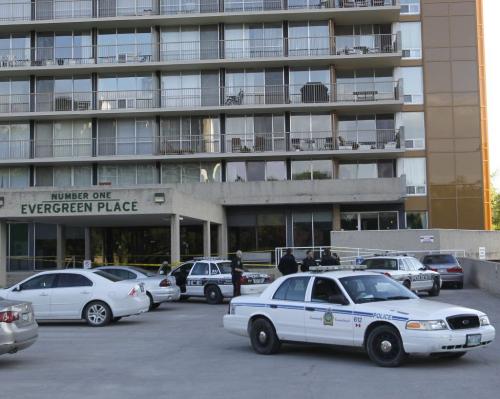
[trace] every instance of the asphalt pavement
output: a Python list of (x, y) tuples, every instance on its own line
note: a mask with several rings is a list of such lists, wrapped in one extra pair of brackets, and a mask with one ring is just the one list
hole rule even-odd
[[(0, 399), (47, 399), (210, 398), (274, 398), (364, 398), (404, 398), (461, 399), (498, 397), (500, 390), (500, 338), (487, 348), (480, 349), (458, 360), (442, 360), (426, 358), (413, 358), (402, 367), (395, 369), (377, 368), (364, 353), (322, 346), (284, 345), (281, 353), (271, 356), (258, 355), (253, 352), (247, 339), (226, 333), (222, 327), (222, 316), (227, 310), (227, 305), (208, 305), (198, 300), (162, 305), (157, 311), (125, 319), (114, 325), (103, 328), (90, 328), (80, 322), (41, 324), (39, 340), (31, 348), (13, 355), (0, 356)], [(475, 289), (455, 290), (445, 289), (437, 300), (484, 310), (498, 330), (500, 326), (500, 298)]]

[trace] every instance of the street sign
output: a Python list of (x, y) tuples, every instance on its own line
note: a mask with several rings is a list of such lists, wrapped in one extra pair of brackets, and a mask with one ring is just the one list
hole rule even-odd
[(92, 261), (90, 260), (84, 260), (83, 263), (83, 269), (91, 269), (92, 265)]

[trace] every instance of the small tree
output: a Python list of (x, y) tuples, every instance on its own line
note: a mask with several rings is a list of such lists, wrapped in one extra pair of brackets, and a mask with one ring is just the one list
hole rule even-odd
[[(496, 230), (500, 230), (500, 193), (496, 190), (494, 186), (492, 184), (491, 189), (491, 201), (492, 219), (493, 229)], [(497, 174), (497, 172), (496, 172), (491, 175), (491, 180), (494, 181)]]

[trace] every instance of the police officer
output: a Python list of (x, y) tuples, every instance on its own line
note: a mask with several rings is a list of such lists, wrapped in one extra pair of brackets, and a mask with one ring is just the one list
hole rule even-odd
[(285, 255), (280, 259), (278, 266), (279, 271), (285, 276), (291, 274), (297, 273), (298, 269), (298, 266), (294, 256), (293, 257), (292, 251), (289, 247), (286, 251)]
[(242, 250), (237, 250), (235, 256), (231, 263), (231, 272), (233, 288), (233, 297), (241, 296), (241, 282), (240, 280), (243, 272), (244, 272), (242, 260)]
[(329, 249), (325, 249), (322, 257), (320, 263), (321, 266), (325, 266), (340, 265), (340, 261), (338, 257), (333, 257)]
[(310, 270), (308, 269), (313, 266), (316, 266), (316, 262), (314, 258), (314, 253), (312, 250), (308, 250), (306, 254), (306, 256), (303, 260), (300, 268), (302, 272), (306, 272)]

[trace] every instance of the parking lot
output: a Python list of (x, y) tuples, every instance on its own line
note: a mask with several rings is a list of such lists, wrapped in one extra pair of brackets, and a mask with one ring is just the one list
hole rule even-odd
[[(385, 369), (374, 366), (365, 354), (318, 346), (284, 346), (280, 354), (273, 356), (260, 356), (253, 352), (247, 339), (227, 334), (222, 327), (222, 316), (227, 310), (227, 304), (214, 306), (199, 302), (165, 304), (154, 312), (127, 319), (105, 328), (89, 328), (83, 323), (48, 323), (40, 326), (40, 338), (34, 346), (17, 354), (0, 356), (0, 371), (1, 397), (21, 399), (68, 398), (180, 398), (318, 398), (323, 397), (382, 398), (444, 398), (497, 397), (500, 387), (500, 339), (488, 348), (471, 353), (459, 360), (413, 359), (399, 369)], [(500, 325), (500, 299), (478, 290), (468, 289), (460, 291), (446, 289), (437, 300), (481, 309), (486, 312), (497, 329)]]

